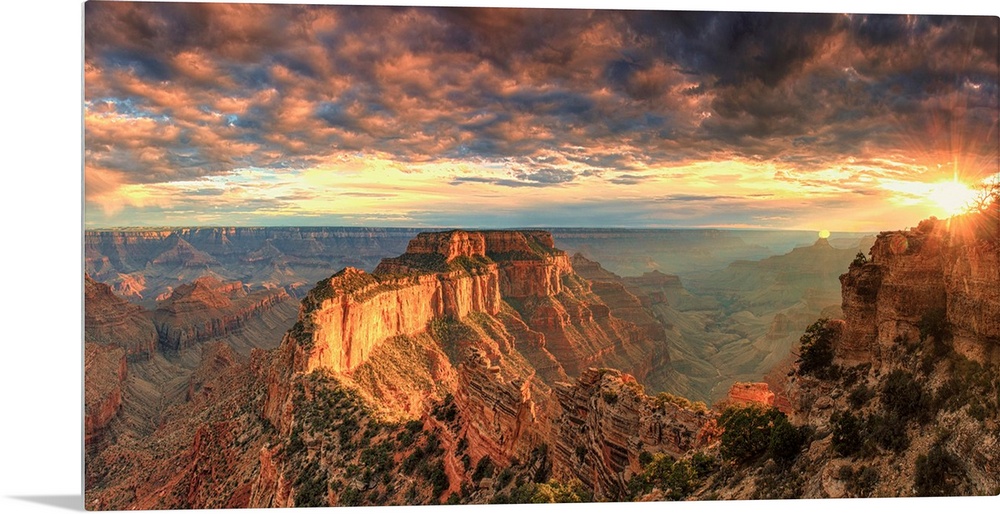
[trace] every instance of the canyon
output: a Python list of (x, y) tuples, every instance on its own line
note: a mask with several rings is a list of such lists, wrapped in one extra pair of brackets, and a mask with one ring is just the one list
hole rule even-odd
[[(715, 272), (691, 266), (671, 274), (633, 260), (634, 276), (622, 276), (591, 256), (584, 245), (607, 252), (622, 236), (600, 231), (457, 230), (410, 233), (395, 253), (342, 267), (306, 286), (302, 268), (275, 283), (250, 278), (247, 254), (223, 251), (254, 233), (216, 229), (107, 235), (96, 238), (88, 265), (86, 348), (87, 503), (98, 509), (360, 505), (912, 495), (916, 493), (995, 494), (997, 451), (999, 272), (997, 236), (959, 227), (981, 225), (988, 212), (961, 222), (929, 221), (914, 229), (836, 242), (821, 239), (760, 258), (726, 260), (749, 247), (766, 254), (766, 246), (745, 245), (726, 233), (707, 261), (722, 259)], [(317, 265), (337, 243), (302, 228), (296, 243), (253, 242), (256, 257), (290, 255)], [(844, 455), (844, 415), (854, 409), (872, 431), (894, 421), (910, 445), (901, 449), (864, 430), (875, 447)], [(733, 458), (739, 418), (766, 412), (776, 432), (767, 452)], [(139, 260), (108, 252), (148, 244), (147, 269), (167, 269), (191, 280), (118, 280)], [(899, 418), (895, 398), (900, 373), (925, 381), (916, 397), (927, 413)], [(927, 488), (927, 460), (972, 454), (961, 469), (949, 469), (944, 489)], [(120, 287), (94, 281), (89, 270), (101, 271)], [(573, 254), (561, 249), (560, 236), (578, 244)], [(963, 383), (982, 399), (962, 396)], [(135, 297), (140, 288), (160, 300)], [(350, 237), (378, 234), (358, 229)], [(229, 261), (244, 272), (225, 271)]]

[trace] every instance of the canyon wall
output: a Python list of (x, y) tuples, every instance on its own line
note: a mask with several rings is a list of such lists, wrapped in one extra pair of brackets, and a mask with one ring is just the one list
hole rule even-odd
[(152, 317), (158, 335), (160, 348), (164, 351), (173, 352), (181, 351), (198, 343), (227, 336), (240, 330), (248, 321), (258, 318), (265, 312), (281, 304), (292, 304), (294, 300), (282, 289), (260, 289), (252, 292), (239, 281), (223, 282), (213, 277), (202, 277), (189, 284), (181, 285), (159, 304)]
[(881, 233), (872, 248), (870, 259), (855, 261), (841, 278), (846, 327), (842, 336), (837, 338), (837, 356), (848, 363), (874, 362), (876, 365), (899, 356), (901, 344), (921, 339), (921, 326), (927, 327), (935, 323), (948, 326), (953, 336), (956, 349), (970, 357), (982, 360), (1000, 351), (1000, 254), (995, 243), (974, 237), (967, 228), (986, 214), (970, 214), (947, 222), (934, 219), (924, 220), (916, 229)]
[[(348, 268), (331, 278), (323, 288), (310, 293), (303, 305), (315, 306), (301, 314), (300, 323), (313, 329), (302, 333), (309, 356), (304, 372), (308, 372), (318, 368), (325, 368), (337, 372), (349, 372), (363, 363), (376, 346), (391, 337), (414, 334), (423, 331), (431, 320), (445, 316), (452, 316), (460, 319), (472, 312), (495, 314), (499, 311), (499, 293), (495, 266), (475, 275), (456, 272), (383, 280), (359, 270)], [(361, 281), (364, 285), (355, 287)]]
[(97, 441), (103, 434), (106, 427), (118, 413), (122, 405), (122, 392), (127, 373), (126, 351), (119, 347), (89, 343), (85, 343), (84, 363), (85, 367), (84, 372), (87, 379), (87, 385), (85, 389), (84, 408), (85, 416), (84, 423), (85, 433), (84, 444), (88, 447)]
[(629, 479), (641, 470), (639, 456), (641, 452), (663, 453), (676, 458), (713, 443), (719, 436), (712, 411), (694, 410), (676, 404), (663, 397), (649, 397), (633, 377), (616, 370), (591, 368), (583, 372), (577, 382), (557, 384), (555, 391), (562, 413), (555, 421), (555, 432), (551, 436), (554, 446), (554, 471), (558, 476), (578, 479), (599, 498), (616, 498), (624, 494)]
[(252, 287), (286, 288), (291, 295), (302, 296), (318, 280), (341, 268), (351, 266), (370, 270), (384, 257), (402, 252), (408, 242), (418, 231), (413, 229), (332, 227), (207, 227), (199, 228), (89, 230), (84, 233), (85, 271), (97, 280), (108, 284), (118, 293), (144, 303), (145, 308), (154, 309), (153, 299), (168, 294), (175, 287), (210, 273), (225, 281), (239, 280)]
[(156, 349), (158, 338), (156, 330), (148, 312), (115, 295), (108, 285), (98, 282), (87, 275), (84, 278), (84, 340), (89, 342), (120, 347), (125, 350), (129, 358), (142, 359), (148, 358)]

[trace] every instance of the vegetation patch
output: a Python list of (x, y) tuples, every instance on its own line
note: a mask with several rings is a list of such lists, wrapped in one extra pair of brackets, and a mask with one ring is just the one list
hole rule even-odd
[(959, 494), (959, 487), (964, 477), (964, 467), (960, 459), (944, 447), (941, 441), (932, 446), (928, 453), (919, 455), (916, 460), (914, 487), (918, 496), (953, 496)]
[(755, 406), (731, 407), (725, 410), (719, 418), (720, 425), (724, 430), (721, 439), (720, 454), (725, 459), (740, 462), (748, 462), (766, 456), (782, 462), (789, 462), (798, 455), (806, 439), (805, 429), (791, 425), (786, 416), (776, 408), (766, 408)]
[(689, 460), (676, 460), (667, 455), (661, 454), (652, 455), (650, 462), (644, 466), (642, 472), (633, 477), (628, 484), (628, 499), (633, 500), (658, 489), (667, 500), (680, 500), (691, 494), (700, 483), (700, 478), (696, 469)]
[(822, 379), (834, 379), (839, 377), (839, 369), (832, 364), (834, 355), (832, 344), (834, 333), (827, 325), (827, 319), (823, 318), (818, 320), (808, 327), (800, 340), (799, 373), (806, 375), (812, 375)]

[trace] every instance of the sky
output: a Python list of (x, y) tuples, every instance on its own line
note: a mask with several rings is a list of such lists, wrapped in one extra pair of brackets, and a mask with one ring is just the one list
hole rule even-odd
[(511, 9), (86, 2), (84, 9), (84, 226), (329, 225), (435, 227), (733, 227), (868, 231), (913, 227), (921, 218), (952, 215), (981, 181), (1000, 177), (998, 17)]

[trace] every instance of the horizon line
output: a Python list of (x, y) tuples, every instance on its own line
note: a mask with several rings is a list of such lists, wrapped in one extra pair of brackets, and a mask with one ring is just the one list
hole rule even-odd
[[(818, 229), (759, 227), (695, 226), (647, 227), (601, 226), (519, 226), (497, 227), (439, 226), (392, 226), (370, 225), (138, 225), (126, 226), (84, 227), (83, 232), (100, 232), (148, 230), (220, 229), (370, 229), (441, 231), (459, 230), (472, 231), (486, 231), (509, 230), (513, 231), (528, 230), (590, 230), (653, 231), (688, 230), (749, 231), (796, 232), (818, 232)], [(830, 234), (869, 234), (895, 230), (893, 229), (863, 231), (830, 230)]]

